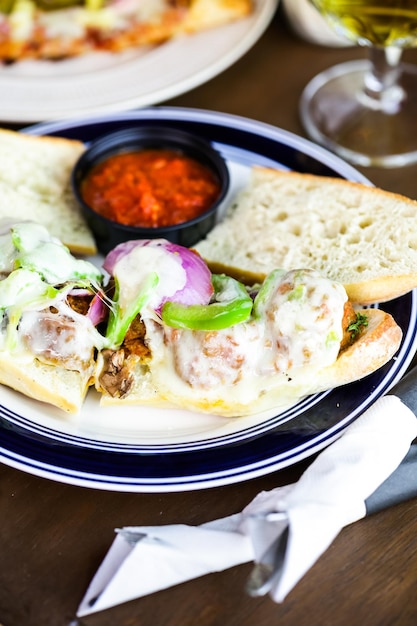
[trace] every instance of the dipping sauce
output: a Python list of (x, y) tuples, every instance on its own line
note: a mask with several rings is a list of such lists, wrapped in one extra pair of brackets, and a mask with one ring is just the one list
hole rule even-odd
[(217, 199), (221, 190), (220, 182), (210, 168), (192, 158), (174, 150), (152, 148), (134, 152), (119, 153), (111, 156), (94, 166), (87, 174), (81, 185), (81, 194), (84, 201), (96, 212), (109, 219), (124, 225), (152, 228), (174, 225), (191, 220), (206, 211)]

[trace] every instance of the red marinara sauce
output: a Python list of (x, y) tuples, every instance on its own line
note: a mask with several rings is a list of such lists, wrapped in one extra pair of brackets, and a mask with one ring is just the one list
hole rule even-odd
[(155, 227), (169, 226), (188, 221), (198, 216), (210, 207), (220, 194), (221, 187), (216, 175), (206, 166), (194, 159), (174, 150), (151, 148), (139, 151), (115, 154), (94, 166), (87, 174), (81, 185), (82, 198), (93, 210), (107, 218), (125, 225), (144, 227)]

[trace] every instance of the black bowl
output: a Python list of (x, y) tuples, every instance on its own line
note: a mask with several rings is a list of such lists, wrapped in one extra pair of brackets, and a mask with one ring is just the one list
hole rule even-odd
[[(207, 141), (192, 134), (173, 128), (159, 127), (128, 128), (103, 136), (93, 141), (79, 159), (73, 168), (71, 181), (74, 194), (94, 235), (99, 252), (106, 254), (118, 244), (129, 240), (162, 238), (186, 247), (191, 247), (206, 235), (215, 225), (219, 207), (227, 194), (230, 182), (229, 171), (225, 161), (218, 151)], [(147, 148), (165, 148), (175, 150), (196, 160), (212, 170), (220, 184), (220, 193), (214, 203), (196, 218), (173, 225), (160, 227), (142, 227), (125, 225), (109, 219), (101, 215), (86, 204), (81, 195), (81, 184), (91, 168), (112, 155), (124, 152), (129, 152)]]

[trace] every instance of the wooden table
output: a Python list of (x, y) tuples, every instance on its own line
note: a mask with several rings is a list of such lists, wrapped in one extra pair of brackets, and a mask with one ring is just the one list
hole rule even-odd
[[(259, 491), (297, 480), (310, 461), (306, 461), (285, 470), (240, 484), (186, 493), (154, 494), (115, 493), (56, 483), (4, 466), (0, 466), (0, 622), (5, 626), (68, 626), (89, 583), (114, 538), (114, 528), (124, 525), (184, 523), (197, 524), (240, 511)], [(83, 626), (272, 626), (328, 626), (360, 624), (366, 626), (411, 625), (417, 623), (417, 500), (412, 500), (370, 517), (344, 529), (328, 550), (280, 606), (268, 598), (254, 599), (245, 595), (244, 585), (251, 568), (250, 563), (207, 576), (83, 619)], [(298, 101), (304, 85), (319, 71), (335, 63), (362, 55), (357, 49), (328, 49), (306, 43), (293, 36), (278, 13), (268, 30), (252, 50), (231, 68), (206, 84), (165, 104), (215, 110), (250, 117), (303, 135), (298, 116)], [(362, 170), (378, 186), (417, 198), (417, 166), (393, 170)], [(407, 55), (417, 63), (417, 50)]]

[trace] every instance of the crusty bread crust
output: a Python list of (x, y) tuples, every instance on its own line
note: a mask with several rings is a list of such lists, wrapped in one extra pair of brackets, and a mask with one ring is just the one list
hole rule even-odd
[(216, 226), (206, 238), (194, 246), (214, 272), (222, 267), (230, 274), (247, 273), (254, 281), (261, 280), (274, 269), (312, 268), (318, 271), (324, 276), (343, 284), (351, 301), (365, 305), (390, 300), (406, 293), (417, 286), (417, 202), (403, 196), (361, 184), (339, 179), (254, 167), (250, 184), (237, 197), (228, 210), (224, 220)]
[(21, 393), (30, 398), (53, 405), (69, 413), (76, 413), (80, 411), (92, 379), (92, 369), (84, 372), (70, 371), (58, 366), (42, 364), (35, 357), (32, 361), (22, 360), (5, 352), (0, 352), (0, 383), (5, 385)]
[(190, 6), (185, 18), (180, 24), (178, 28), (178, 33), (188, 33), (197, 32), (224, 24), (246, 16), (250, 14), (252, 9), (252, 2), (249, 0), (195, 0), (190, 3)]
[(291, 379), (278, 375), (263, 387), (258, 396), (245, 403), (237, 401), (234, 395), (231, 400), (227, 387), (222, 387), (205, 395), (201, 389), (193, 389), (180, 383), (162, 388), (158, 386), (158, 375), (152, 371), (152, 362), (146, 375), (140, 366), (135, 372), (136, 382), (132, 392), (122, 399), (103, 394), (101, 398), (101, 404), (118, 406), (139, 404), (162, 407), (173, 407), (230, 417), (237, 417), (269, 410), (275, 408), (284, 408), (306, 396), (356, 381), (372, 373), (390, 360), (398, 350), (402, 336), (402, 331), (390, 314), (378, 309), (367, 309), (359, 312), (368, 317), (368, 324), (355, 342), (339, 354), (335, 363), (322, 369), (300, 368), (300, 370), (291, 372)]
[(402, 331), (391, 315), (379, 309), (367, 309), (358, 312), (367, 316), (368, 325), (359, 339), (346, 349), (341, 352), (334, 364), (321, 370), (317, 376), (317, 390), (324, 390), (349, 383), (362, 378), (375, 371), (381, 367), (394, 356), (398, 349), (402, 338)]
[(97, 250), (94, 238), (73, 195), (70, 182), (71, 171), (76, 161), (85, 149), (84, 144), (80, 141), (50, 136), (34, 136), (0, 128), (0, 220), (14, 223), (27, 220), (34, 221), (44, 225), (52, 235), (59, 239), (75, 254), (94, 255)]

